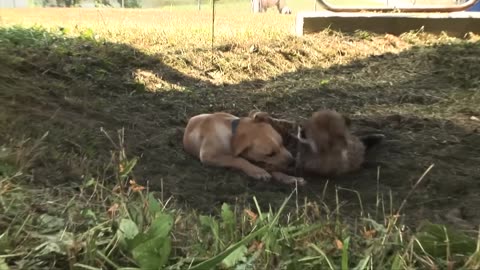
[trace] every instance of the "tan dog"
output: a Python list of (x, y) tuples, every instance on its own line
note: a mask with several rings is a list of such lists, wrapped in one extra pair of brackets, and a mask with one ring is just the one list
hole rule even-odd
[[(303, 178), (297, 178), (282, 173), (290, 164), (294, 163), (294, 159), (289, 151), (284, 147), (281, 135), (267, 122), (267, 118), (263, 115), (240, 118), (227, 113), (220, 112), (211, 114), (200, 114), (189, 119), (184, 134), (183, 141), (184, 149), (192, 155), (200, 159), (203, 164), (212, 166), (227, 167), (240, 170), (255, 179), (264, 180), (274, 179), (287, 184), (297, 183), (301, 185), (304, 184)], [(264, 168), (254, 165), (252, 162), (263, 164)]]

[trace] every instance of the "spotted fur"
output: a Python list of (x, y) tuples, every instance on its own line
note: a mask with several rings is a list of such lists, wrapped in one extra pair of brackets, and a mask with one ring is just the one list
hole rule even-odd
[[(307, 140), (305, 136), (302, 132), (305, 131), (305, 126), (295, 121), (293, 121), (271, 117), (268, 113), (264, 112), (253, 111), (249, 114), (263, 119), (267, 122), (271, 124), (274, 129), (281, 134), (285, 146), (296, 159), (295, 168), (289, 168), (289, 172), (295, 175), (303, 175), (305, 170), (314, 172), (322, 175), (341, 174), (356, 170), (360, 168), (364, 161), (366, 151), (379, 143), (383, 140), (384, 135), (380, 134), (374, 134), (358, 137), (350, 133), (347, 127), (345, 136), (347, 140), (346, 152), (342, 153), (341, 158), (334, 155), (322, 155), (320, 159), (314, 145), (310, 144), (311, 140)], [(350, 124), (350, 120), (345, 118), (348, 127)]]

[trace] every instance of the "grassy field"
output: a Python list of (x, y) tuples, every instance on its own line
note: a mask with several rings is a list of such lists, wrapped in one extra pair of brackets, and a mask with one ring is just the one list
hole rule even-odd
[[(220, 2), (216, 5), (216, 9), (220, 11), (229, 11), (234, 10), (238, 12), (251, 12), (250, 1), (242, 1)], [(322, 10), (321, 5), (317, 3), (313, 0), (298, 0), (294, 1), (287, 1), (287, 5), (291, 8), (293, 12), (306, 11)], [(354, 0), (336, 0), (334, 1), (329, 1), (330, 4), (340, 6), (350, 6), (354, 5), (369, 6), (382, 6), (386, 5), (386, 1), (384, 4), (381, 0), (360, 0), (362, 1)], [(191, 11), (198, 10), (198, 6), (189, 4), (177, 5), (173, 0), (171, 5), (167, 4), (162, 7), (158, 7), (158, 9), (170, 11), (177, 11), (182, 10), (187, 11), (187, 10)], [(208, 1), (202, 1), (201, 5), (200, 10), (211, 10), (211, 3)], [(278, 13), (277, 8), (272, 8), (268, 10), (267, 9), (267, 13)]]
[[(480, 120), (480, 44), (474, 35), (461, 39), (411, 32), (398, 37), (361, 32), (346, 34), (328, 31), (302, 38), (293, 36), (294, 18), (273, 13), (254, 15), (240, 11), (234, 16), (226, 9), (220, 8), (216, 19), (215, 38), (212, 52), (210, 16), (208, 12), (146, 10), (80, 9), (35, 9), (1, 10), (0, 45), (0, 240), (0, 269), (163, 269), (307, 269), (480, 269), (480, 256), (478, 235), (480, 192)], [(369, 157), (369, 166), (360, 172), (335, 179), (310, 178), (307, 187), (297, 189), (272, 183), (256, 182), (234, 171), (205, 167), (181, 150), (181, 130), (189, 116), (199, 113), (223, 110), (243, 116), (255, 107), (279, 117), (299, 120), (318, 108), (333, 108), (352, 116), (355, 132), (377, 131), (386, 134), (388, 140)]]
[[(444, 5), (442, 6), (454, 5), (453, 1), (449, 0), (418, 0), (414, 1), (406, 0), (391, 1), (383, 0), (329, 0), (328, 3), (337, 6), (361, 6), (380, 7), (402, 5)], [(164, 11), (198, 11), (198, 5), (191, 5), (192, 1), (186, 0), (180, 0), (181, 2), (173, 0), (171, 1), (163, 1), (159, 3), (155, 0), (142, 0), (142, 8), (155, 8)], [(235, 0), (220, 1), (216, 6), (216, 10), (221, 11), (229, 11), (234, 10), (237, 12), (251, 12), (250, 1), (246, 0), (237, 1)], [(291, 8), (294, 13), (302, 11), (318, 11), (322, 10), (322, 6), (315, 0), (297, 0), (293, 1), (287, 1), (287, 5)], [(211, 1), (201, 1), (200, 10), (211, 10)], [(272, 8), (267, 11), (267, 13), (278, 13), (277, 8)]]

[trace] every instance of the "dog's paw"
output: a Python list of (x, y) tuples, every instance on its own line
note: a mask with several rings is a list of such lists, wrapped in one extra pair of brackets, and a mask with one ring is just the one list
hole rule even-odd
[(303, 186), (307, 184), (307, 182), (304, 178), (300, 177), (295, 177), (295, 180), (298, 186)]
[(269, 173), (265, 170), (261, 168), (258, 168), (248, 173), (249, 175), (250, 176), (257, 180), (269, 181), (272, 177), (270, 173)]
[(297, 177), (284, 174), (285, 173), (274, 172), (273, 175), (274, 179), (284, 184), (290, 185), (303, 186), (307, 183), (304, 178), (300, 177)]

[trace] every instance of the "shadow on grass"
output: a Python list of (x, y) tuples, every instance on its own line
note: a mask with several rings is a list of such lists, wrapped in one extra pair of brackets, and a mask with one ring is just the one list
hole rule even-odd
[[(180, 129), (191, 115), (222, 110), (242, 116), (255, 107), (285, 118), (306, 117), (318, 108), (334, 108), (342, 112), (353, 114), (356, 132), (381, 131), (389, 138), (371, 157), (373, 165), (359, 172), (336, 179), (330, 179), (325, 199), (322, 194), (327, 179), (307, 179), (310, 184), (299, 192), (299, 200), (303, 201), (303, 196), (316, 200), (335, 201), (335, 185), (359, 191), (365, 208), (373, 214), (379, 194), (388, 213), (391, 193), (396, 207), (429, 165), (436, 165), (409, 201), (408, 218), (417, 222), (420, 218), (441, 219), (450, 209), (461, 209), (463, 219), (478, 223), (480, 216), (476, 208), (480, 201), (479, 161), (480, 147), (479, 122), (469, 120), (469, 116), (480, 116), (478, 91), (480, 82), (479, 62), (480, 48), (477, 44), (457, 44), (411, 49), (398, 54), (384, 54), (325, 69), (309, 69), (288, 73), (271, 80), (256, 80), (221, 86), (182, 73), (162, 63), (162, 55), (147, 55), (127, 45), (98, 42), (88, 38), (68, 38), (38, 29), (2, 28), (0, 32), (0, 103), (5, 112), (0, 119), (3, 127), (1, 143), (6, 144), (12, 139), (39, 137), (49, 130), (46, 147), (42, 155), (33, 166), (32, 179), (36, 184), (55, 185), (67, 182), (80, 183), (90, 176), (109, 178), (104, 172), (104, 164), (108, 164), (113, 146), (100, 130), (101, 126), (115, 136), (114, 131), (125, 127), (125, 144), (130, 155), (141, 157), (136, 169), (139, 181), (158, 191), (163, 186), (165, 196), (173, 195), (176, 200), (202, 212), (210, 212), (223, 202), (249, 203), (252, 196), (256, 196), (262, 207), (279, 204), (291, 192), (291, 187), (253, 181), (241, 174), (230, 170), (203, 167), (198, 161), (182, 152)], [(359, 214), (359, 201), (353, 192), (339, 191), (343, 211)], [(402, 65), (413, 60), (419, 62), (414, 70), (406, 70)]]

